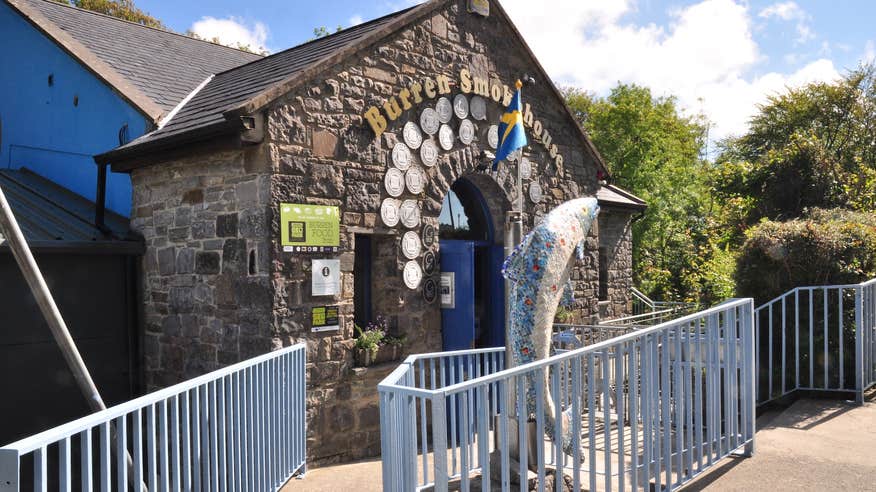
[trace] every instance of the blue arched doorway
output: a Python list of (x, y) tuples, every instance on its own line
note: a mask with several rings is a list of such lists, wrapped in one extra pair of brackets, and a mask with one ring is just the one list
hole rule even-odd
[(504, 258), (504, 250), (501, 244), (496, 244), (492, 217), (481, 192), (472, 182), (464, 178), (459, 178), (444, 197), (439, 220), (439, 230), (442, 278), (442, 329), (444, 350), (458, 350), (500, 346), (504, 345), (504, 284), (501, 274), (501, 265)]

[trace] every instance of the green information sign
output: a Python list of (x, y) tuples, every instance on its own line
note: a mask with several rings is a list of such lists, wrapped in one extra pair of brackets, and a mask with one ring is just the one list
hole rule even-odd
[(338, 252), (340, 239), (340, 219), (338, 207), (315, 205), (280, 203), (281, 244), (285, 252), (304, 253), (315, 253)]

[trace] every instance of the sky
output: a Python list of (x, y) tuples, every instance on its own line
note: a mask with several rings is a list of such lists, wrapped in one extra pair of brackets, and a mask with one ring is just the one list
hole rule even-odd
[[(505, 0), (501, 2), (553, 80), (560, 86), (574, 86), (604, 97), (619, 82), (634, 83), (649, 87), (656, 96), (675, 96), (686, 115), (704, 114), (710, 122), (710, 141), (746, 132), (748, 120), (769, 95), (813, 81), (832, 81), (864, 60), (876, 59), (876, 30), (872, 30), (872, 20), (876, 18), (876, 2), (869, 0), (668, 0)], [(325, 26), (332, 32), (339, 26), (345, 28), (418, 3), (410, 0), (323, 0), (315, 3), (298, 0), (254, 0), (247, 2), (224, 0), (136, 0), (137, 6), (162, 20), (171, 29), (182, 32), (191, 30), (208, 39), (218, 36), (223, 43), (241, 43), (275, 52), (310, 40), (314, 27)]]

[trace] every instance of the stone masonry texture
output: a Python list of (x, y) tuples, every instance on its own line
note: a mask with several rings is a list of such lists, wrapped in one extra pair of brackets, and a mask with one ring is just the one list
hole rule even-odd
[[(532, 141), (526, 156), (534, 163), (533, 181), (540, 183), (545, 198), (537, 204), (524, 197), (526, 230), (562, 201), (597, 193), (597, 166), (581, 143), (577, 128), (512, 31), (494, 16), (485, 19), (468, 13), (464, 1), (453, 2), (312, 78), (264, 108), (265, 138), (261, 144), (154, 162), (131, 173), (134, 188), (132, 226), (146, 238), (147, 250), (143, 264), (145, 378), (150, 388), (162, 387), (277, 348), (304, 341), (308, 348), (307, 452), (310, 463), (323, 464), (377, 455), (380, 448), (376, 385), (395, 365), (354, 368), (354, 252), (356, 234), (372, 236), (372, 311), (387, 317), (391, 333), (405, 336), (404, 354), (441, 350), (441, 311), (438, 303), (426, 304), (421, 291), (408, 289), (402, 280), (401, 225), (390, 230), (380, 220), (384, 175), (405, 121), (419, 121), (420, 111), (436, 101), (427, 99), (395, 120), (378, 139), (361, 116), (367, 106), (378, 105), (414, 81), (444, 73), (454, 82), (449, 98), (461, 92), (455, 85), (460, 68), (510, 84), (524, 73), (535, 75), (538, 83), (524, 90), (524, 99), (551, 134), (566, 162), (559, 169), (541, 146)], [(476, 140), (467, 147), (458, 141), (452, 150), (440, 153), (438, 165), (425, 169), (429, 180), (421, 196), (404, 196), (419, 201), (423, 223), (437, 228), (443, 197), (458, 178), (468, 179), (482, 192), (491, 215), (496, 243), (502, 243), (504, 215), (521, 193), (506, 165), (493, 174), (475, 172), (489, 125), (497, 122), (504, 108), (488, 100), (488, 119), (477, 123)], [(340, 253), (333, 255), (283, 253), (279, 238), (279, 203), (302, 203), (337, 206), (341, 212)], [(586, 321), (598, 313), (598, 247), (604, 242), (595, 229), (586, 243), (587, 254), (572, 273), (577, 301), (576, 317)], [(631, 280), (629, 215), (599, 226), (608, 230), (619, 254), (612, 263), (612, 314), (623, 312)], [(338, 258), (341, 266), (341, 293), (333, 297), (310, 295), (310, 267), (313, 258)], [(318, 334), (310, 332), (310, 308), (323, 305), (340, 306), (341, 331)]]

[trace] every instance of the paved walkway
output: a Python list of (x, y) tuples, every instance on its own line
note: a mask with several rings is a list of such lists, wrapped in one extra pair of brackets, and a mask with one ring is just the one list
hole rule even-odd
[(730, 458), (689, 484), (684, 490), (733, 491), (843, 491), (876, 490), (876, 404), (872, 399), (863, 406), (827, 400), (800, 400), (778, 415), (768, 416), (756, 435), (756, 451), (753, 459)]
[[(685, 491), (791, 491), (876, 490), (876, 399), (872, 398), (864, 406), (829, 400), (800, 400), (785, 410), (759, 418), (756, 439), (756, 452), (753, 458), (729, 458), (685, 487)], [(382, 490), (381, 465), (379, 459), (363, 462), (312, 469), (303, 480), (292, 480), (283, 488), (283, 492), (311, 491), (316, 492), (365, 492)]]

